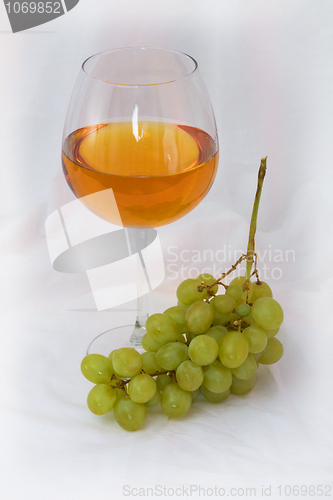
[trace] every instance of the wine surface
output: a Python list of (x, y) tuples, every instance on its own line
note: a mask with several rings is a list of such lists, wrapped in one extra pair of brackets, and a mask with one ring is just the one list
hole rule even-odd
[[(112, 187), (123, 225), (127, 227), (158, 227), (172, 222), (185, 215), (198, 205), (208, 192), (215, 178), (218, 162), (217, 145), (208, 134), (198, 128), (149, 120), (144, 120), (134, 123), (130, 121), (106, 123), (84, 127), (70, 134), (65, 141), (62, 156), (63, 168), (67, 182), (78, 199)], [(113, 223), (117, 223), (112, 213), (107, 207), (84, 200), (85, 205), (98, 216)]]

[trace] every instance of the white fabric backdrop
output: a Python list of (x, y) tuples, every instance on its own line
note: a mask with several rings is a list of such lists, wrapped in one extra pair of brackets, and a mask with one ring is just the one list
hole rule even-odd
[[(3, 499), (68, 500), (135, 498), (141, 492), (132, 488), (174, 487), (174, 496), (180, 496), (178, 488), (192, 485), (191, 498), (200, 497), (197, 488), (225, 488), (225, 496), (246, 497), (251, 493), (230, 488), (256, 488), (256, 497), (264, 497), (262, 486), (271, 498), (292, 498), (287, 485), (331, 485), (322, 491), (333, 496), (332, 423), (333, 346), (331, 324), (333, 279), (331, 267), (332, 236), (333, 30), (333, 5), (331, 1), (199, 0), (82, 0), (72, 11), (50, 23), (12, 35), (3, 3), (0, 7), (1, 93), (1, 184), (1, 229), (0, 233), (1, 299), (1, 488)], [(199, 207), (178, 222), (159, 229), (167, 271), (166, 281), (149, 296), (151, 312), (161, 311), (174, 304), (175, 289), (181, 278), (181, 265), (186, 278), (192, 267), (216, 269), (208, 256), (205, 262), (181, 262), (182, 250), (196, 250), (202, 261), (205, 250), (244, 250), (260, 158), (268, 154), (268, 171), (261, 203), (257, 243), (267, 269), (267, 280), (285, 311), (285, 321), (278, 336), (285, 346), (285, 356), (273, 368), (261, 367), (256, 387), (247, 397), (232, 397), (220, 406), (198, 401), (186, 418), (170, 421), (156, 410), (151, 411), (145, 427), (137, 433), (125, 433), (108, 416), (97, 418), (86, 409), (85, 402), (90, 385), (80, 374), (79, 365), (89, 341), (107, 328), (134, 321), (135, 302), (107, 312), (95, 311), (86, 275), (60, 274), (52, 269), (46, 247), (44, 223), (48, 214), (73, 198), (62, 176), (60, 165), (61, 134), (68, 102), (82, 60), (103, 49), (132, 45), (164, 46), (189, 53), (197, 59), (215, 109), (220, 141), (220, 167), (214, 186)], [(173, 492), (158, 489), (154, 492), (141, 490), (150, 498), (168, 498)], [(281, 250), (282, 263), (271, 258), (268, 251)], [(217, 267), (228, 268), (234, 259), (227, 256)], [(303, 490), (302, 498), (314, 498), (310, 491)], [(221, 489), (215, 491), (217, 499), (224, 493)]]

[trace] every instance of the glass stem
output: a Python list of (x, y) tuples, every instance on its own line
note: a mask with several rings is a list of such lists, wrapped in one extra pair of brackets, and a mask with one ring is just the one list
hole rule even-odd
[(146, 331), (145, 327), (148, 316), (148, 294), (143, 292), (146, 287), (146, 282), (148, 282), (148, 278), (144, 260), (141, 251), (142, 249), (146, 248), (148, 239), (148, 228), (141, 228), (134, 231), (135, 249), (132, 247), (132, 254), (135, 250), (137, 254), (137, 258), (141, 260), (138, 264), (139, 269), (142, 265), (143, 273), (138, 271), (137, 276), (137, 311), (134, 329), (130, 339), (131, 343), (136, 346), (141, 345), (141, 340)]

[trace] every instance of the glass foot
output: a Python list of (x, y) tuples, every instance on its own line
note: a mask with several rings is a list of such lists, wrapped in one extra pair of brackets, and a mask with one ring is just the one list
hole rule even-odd
[(95, 353), (105, 355), (103, 356), (108, 356), (112, 350), (121, 348), (122, 347), (131, 347), (135, 346), (140, 351), (142, 337), (145, 332), (145, 328), (143, 327), (137, 329), (135, 325), (131, 324), (110, 329), (100, 334), (92, 340), (87, 349), (87, 354)]

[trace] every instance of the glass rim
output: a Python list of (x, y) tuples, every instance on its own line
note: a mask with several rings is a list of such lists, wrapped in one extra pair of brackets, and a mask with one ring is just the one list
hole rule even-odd
[[(137, 46), (132, 46), (122, 47), (101, 51), (90, 56), (83, 61), (81, 68), (85, 75), (92, 79), (109, 85), (116, 86), (132, 88), (135, 87), (147, 87), (154, 86), (165, 85), (177, 82), (185, 79), (191, 76), (197, 71), (198, 67), (198, 63), (193, 57), (188, 54), (184, 52), (171, 49), (163, 48), (164, 47), (144, 46), (139, 45)], [(163, 52), (167, 53), (173, 53), (179, 55), (184, 56), (189, 59), (194, 63), (194, 67), (192, 71), (181, 77), (172, 79), (171, 80), (154, 83), (136, 84), (130, 84), (108, 81), (95, 77), (88, 73), (85, 68), (86, 64), (91, 60), (96, 57), (110, 53), (114, 52), (114, 53), (127, 50), (134, 50), (132, 49), (150, 50), (154, 50)]]

